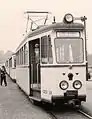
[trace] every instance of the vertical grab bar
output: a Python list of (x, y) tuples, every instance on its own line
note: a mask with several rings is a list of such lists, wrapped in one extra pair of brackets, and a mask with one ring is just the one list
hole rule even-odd
[(38, 78), (39, 80), (38, 72), (38, 68), (39, 64), (37, 64), (37, 87), (40, 87), (38, 85), (39, 83)]
[(33, 88), (33, 64), (31, 64), (31, 85), (32, 87), (30, 88)]

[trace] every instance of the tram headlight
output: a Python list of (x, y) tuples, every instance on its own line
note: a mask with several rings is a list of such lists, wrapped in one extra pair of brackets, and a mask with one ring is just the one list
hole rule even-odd
[(79, 89), (83, 86), (82, 85), (81, 81), (77, 80), (73, 82), (73, 86), (75, 89)]
[(73, 18), (72, 14), (69, 13), (65, 15), (64, 20), (65, 22), (69, 23), (73, 22), (74, 18)]
[(67, 89), (69, 85), (67, 81), (64, 80), (60, 82), (59, 86), (62, 90), (66, 90)]

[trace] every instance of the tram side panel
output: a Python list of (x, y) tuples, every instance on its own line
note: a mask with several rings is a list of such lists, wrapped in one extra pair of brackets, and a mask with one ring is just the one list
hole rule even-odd
[(9, 75), (9, 61), (8, 59), (5, 63), (5, 66), (7, 74)]
[(13, 55), (6, 61), (6, 71), (9, 76), (14, 80), (16, 80), (16, 71), (15, 58), (15, 54), (11, 54)]
[(9, 67), (6, 67), (6, 71), (9, 76)]
[(30, 91), (29, 86), (29, 68), (27, 67), (23, 68), (25, 67), (17, 67), (16, 70), (16, 80), (17, 78), (16, 82), (23, 91), (28, 95), (30, 94), (29, 89)]
[(12, 67), (10, 69), (10, 74), (12, 79), (15, 80), (16, 80), (16, 57), (14, 53), (12, 56)]
[(10, 77), (15, 80), (16, 80), (16, 68), (9, 67), (11, 68), (9, 69), (10, 71), (9, 70), (10, 74)]
[[(48, 68), (44, 68), (46, 67), (41, 68), (41, 98), (45, 100), (47, 100), (51, 102), (51, 98), (53, 97), (55, 98), (62, 97), (60, 98), (64, 97), (64, 92), (65, 94), (67, 90), (75, 90), (73, 86), (73, 82), (76, 80), (80, 80), (82, 82), (82, 86), (81, 89), (78, 90), (78, 96), (85, 96), (86, 94), (86, 70), (85, 66), (83, 67), (73, 67), (73, 69), (71, 70), (69, 70), (69, 67), (57, 67), (53, 68), (55, 67), (51, 68), (52, 67)], [(68, 82), (69, 86), (66, 90), (62, 90), (59, 85), (62, 80), (64, 80)], [(73, 80), (69, 80), (68, 75), (70, 73), (74, 74), (73, 75)], [(65, 73), (65, 75), (62, 74)], [(78, 75), (75, 74), (78, 73)]]

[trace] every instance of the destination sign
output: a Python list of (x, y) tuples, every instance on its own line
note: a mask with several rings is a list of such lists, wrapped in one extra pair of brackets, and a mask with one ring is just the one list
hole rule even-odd
[(57, 32), (57, 37), (79, 37), (80, 36), (79, 32)]

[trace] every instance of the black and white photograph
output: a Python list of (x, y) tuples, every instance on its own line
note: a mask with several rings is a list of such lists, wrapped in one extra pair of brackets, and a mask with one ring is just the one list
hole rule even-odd
[(0, 119), (92, 119), (92, 33), (91, 29), (92, 23), (92, 17), (91, 13), (92, 9), (91, 0), (4, 0), (0, 2)]

